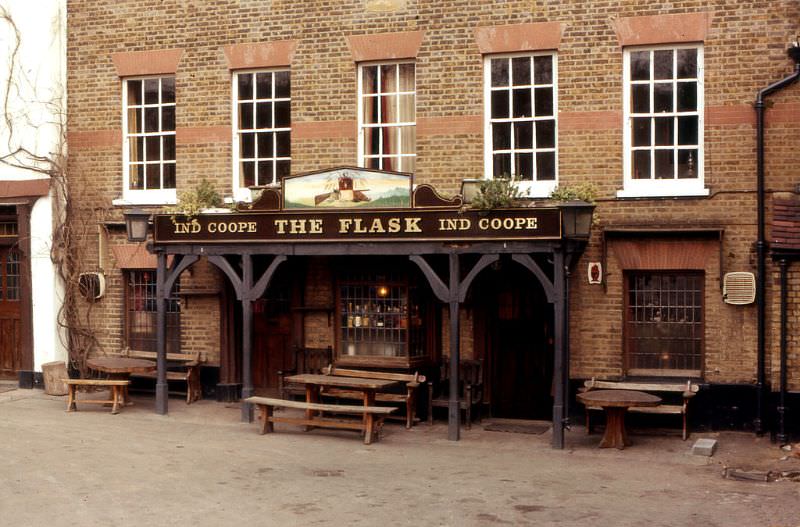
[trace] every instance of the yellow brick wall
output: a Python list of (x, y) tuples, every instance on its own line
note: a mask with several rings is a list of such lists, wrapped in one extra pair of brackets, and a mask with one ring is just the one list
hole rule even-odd
[[(199, 0), (166, 3), (159, 0), (68, 0), (68, 129), (72, 142), (68, 169), (77, 202), (77, 223), (95, 225), (99, 218), (120, 221), (122, 210), (110, 204), (121, 195), (121, 87), (110, 53), (177, 48), (184, 50), (176, 76), (178, 129), (230, 126), (230, 80), (222, 45), (292, 39), (298, 41), (292, 68), (292, 123), (334, 122), (356, 129), (356, 70), (345, 39), (350, 35), (419, 30), (426, 32), (417, 57), (417, 118), (460, 123), (483, 116), (482, 59), (473, 34), (475, 27), (534, 22), (563, 22), (565, 27), (558, 53), (558, 103), (562, 116), (587, 111), (586, 125), (593, 125), (593, 111), (620, 118), (609, 126), (567, 126), (559, 132), (559, 172), (562, 183), (592, 182), (599, 188), (597, 221), (592, 239), (572, 278), (572, 374), (578, 377), (620, 374), (621, 272), (611, 264), (607, 270), (607, 288), (585, 284), (586, 263), (601, 260), (600, 230), (624, 225), (724, 228), (723, 251), (706, 271), (706, 376), (716, 382), (751, 382), (755, 377), (755, 307), (732, 307), (721, 302), (718, 271), (754, 271), (755, 211), (755, 132), (750, 110), (757, 91), (792, 71), (784, 48), (799, 33), (800, 7), (795, 0), (757, 0), (752, 2), (683, 0), (666, 3), (647, 0), (560, 1), (534, 0), (392, 0), (289, 1)], [(705, 47), (705, 182), (711, 193), (707, 198), (620, 200), (615, 193), (622, 188), (622, 56), (612, 22), (617, 17), (699, 12), (713, 13)], [(457, 192), (461, 178), (483, 176), (483, 129), (448, 131), (446, 127), (418, 137), (416, 181), (435, 184), (444, 193)], [(798, 112), (800, 89), (793, 87), (772, 97), (766, 150), (768, 191), (795, 191), (800, 163)], [(223, 194), (231, 195), (231, 142), (211, 139), (179, 141), (177, 152), (177, 190), (187, 189), (207, 177)], [(292, 144), (293, 174), (356, 163), (356, 137), (297, 138)], [(118, 269), (109, 269), (109, 295), (91, 309), (102, 348), (118, 348), (121, 336), (121, 280)], [(204, 346), (212, 358), (218, 353), (218, 311), (215, 298), (191, 299), (185, 318), (192, 323), (185, 337), (186, 346)], [(777, 366), (777, 300), (775, 271), (770, 271), (768, 365), (773, 377)], [(306, 345), (327, 345), (332, 339), (325, 314), (310, 314), (306, 319)], [(91, 228), (82, 238), (88, 271), (96, 261), (96, 235)], [(331, 277), (314, 269), (313, 288), (330, 287)], [(745, 115), (730, 123), (713, 116), (737, 108)], [(214, 273), (203, 269), (186, 281), (208, 284)], [(797, 332), (798, 298), (793, 294), (791, 332)], [(800, 390), (800, 373), (795, 373), (791, 386)], [(797, 364), (797, 343), (793, 338), (791, 354)], [(793, 273), (791, 282), (797, 291), (797, 275)]]

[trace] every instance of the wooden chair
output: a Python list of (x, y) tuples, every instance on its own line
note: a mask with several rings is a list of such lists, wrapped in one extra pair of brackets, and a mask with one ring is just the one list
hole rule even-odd
[[(459, 392), (458, 397), (460, 409), (465, 411), (465, 422), (467, 430), (471, 428), (472, 409), (475, 408), (479, 422), (481, 418), (480, 409), (483, 399), (483, 383), (482, 360), (461, 360), (459, 366)], [(450, 365), (448, 358), (444, 358), (439, 367), (440, 374), (438, 382), (429, 382), (428, 413), (428, 423), (433, 424), (433, 407), (448, 407), (449, 401)]]
[(331, 346), (323, 348), (309, 347), (295, 347), (293, 350), (294, 359), (292, 368), (278, 371), (278, 387), (281, 398), (288, 399), (292, 396), (301, 396), (305, 397), (305, 386), (286, 382), (285, 377), (293, 375), (308, 373), (320, 374), (333, 362), (333, 351)]

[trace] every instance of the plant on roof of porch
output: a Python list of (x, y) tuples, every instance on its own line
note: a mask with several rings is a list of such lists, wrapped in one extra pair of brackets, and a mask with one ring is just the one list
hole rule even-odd
[(504, 176), (491, 179), (482, 180), (477, 194), (470, 204), (470, 208), (486, 211), (499, 208), (505, 208), (518, 206), (521, 199), (525, 197), (519, 188), (517, 182), (513, 176), (504, 175)]
[(570, 201), (579, 200), (594, 204), (598, 193), (597, 188), (594, 184), (587, 182), (582, 182), (574, 185), (566, 185), (560, 184), (550, 192), (549, 198), (556, 201)]
[(185, 190), (179, 193), (177, 204), (166, 208), (166, 212), (170, 213), (174, 216), (179, 215), (184, 215), (191, 218), (197, 216), (206, 209), (218, 208), (223, 206), (224, 202), (222, 197), (208, 180), (204, 178), (193, 188)]

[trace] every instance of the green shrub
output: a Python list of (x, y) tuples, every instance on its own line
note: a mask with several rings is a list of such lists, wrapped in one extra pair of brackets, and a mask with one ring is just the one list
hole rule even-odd
[(584, 182), (576, 185), (566, 186), (560, 185), (553, 190), (549, 197), (554, 200), (559, 201), (564, 201), (581, 200), (590, 203), (594, 203), (596, 199), (597, 189), (593, 184)]
[(224, 201), (222, 197), (208, 180), (203, 179), (192, 189), (182, 191), (178, 196), (178, 203), (174, 206), (167, 208), (167, 212), (177, 215), (184, 215), (188, 217), (194, 217), (201, 213), (203, 209), (222, 207), (224, 205)]
[(489, 210), (499, 208), (506, 208), (515, 206), (517, 201), (523, 196), (517, 185), (516, 181), (511, 177), (498, 177), (500, 178), (488, 179), (481, 183), (478, 194), (473, 200), (471, 204), (471, 208), (482, 210)]

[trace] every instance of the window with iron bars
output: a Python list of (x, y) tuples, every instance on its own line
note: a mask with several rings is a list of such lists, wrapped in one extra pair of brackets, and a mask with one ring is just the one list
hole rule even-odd
[(704, 289), (704, 277), (702, 273), (671, 272), (631, 272), (626, 274), (625, 317), (625, 344), (627, 371), (629, 375), (697, 376), (701, 373), (703, 359), (704, 309), (703, 305)]
[[(135, 350), (156, 352), (157, 318), (156, 287), (156, 270), (134, 270), (127, 272), (126, 303), (126, 341), (128, 347)], [(177, 294), (179, 290), (179, 282), (175, 283), (172, 296), (167, 298), (166, 321), (166, 343), (167, 353), (180, 353), (180, 302)]]

